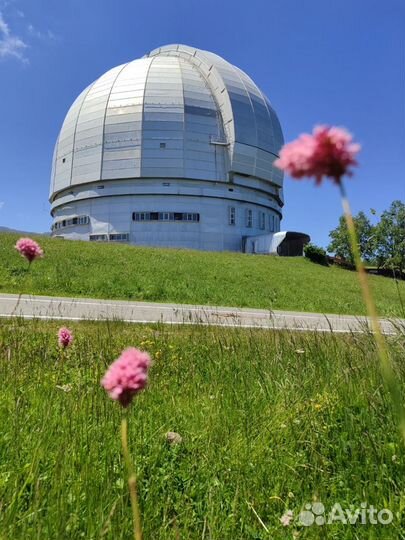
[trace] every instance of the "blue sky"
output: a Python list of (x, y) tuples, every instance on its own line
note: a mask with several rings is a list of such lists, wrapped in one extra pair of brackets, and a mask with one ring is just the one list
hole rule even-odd
[[(266, 93), (279, 116), (287, 142), (319, 122), (346, 126), (363, 146), (355, 176), (346, 182), (354, 211), (374, 209), (381, 213), (395, 199), (405, 200), (405, 0), (252, 0), (248, 2), (221, 0), (135, 0), (0, 0), (0, 225), (35, 231), (48, 231), (50, 224), (48, 196), (51, 161), (54, 143), (65, 114), (75, 98), (87, 85), (113, 66), (129, 61), (158, 46), (171, 43), (182, 43), (213, 51), (247, 72)], [(310, 180), (299, 182), (286, 178), (283, 229), (307, 231), (315, 243), (327, 245), (329, 231), (336, 225), (341, 211), (337, 189), (328, 183), (317, 189)]]

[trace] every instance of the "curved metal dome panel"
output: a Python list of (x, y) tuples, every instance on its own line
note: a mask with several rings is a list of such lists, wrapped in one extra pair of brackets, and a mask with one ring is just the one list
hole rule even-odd
[(182, 45), (168, 45), (150, 52), (148, 56), (163, 55), (169, 55), (185, 57), (192, 63), (198, 67), (205, 76), (219, 105), (230, 145), (230, 168), (232, 172), (256, 176), (282, 187), (283, 173), (277, 168), (273, 167), (274, 160), (278, 157), (278, 153), (284, 142), (280, 123), (268, 99), (245, 73), (216, 54)]
[(56, 193), (72, 186), (105, 180), (133, 178), (181, 178), (220, 181), (227, 181), (232, 174), (250, 175), (282, 187), (282, 173), (272, 165), (283, 142), (279, 121), (268, 100), (245, 73), (213, 53), (181, 45), (161, 47), (145, 57), (111, 69), (83, 91), (73, 104), (65, 119), (55, 147), (51, 185), (51, 200)]

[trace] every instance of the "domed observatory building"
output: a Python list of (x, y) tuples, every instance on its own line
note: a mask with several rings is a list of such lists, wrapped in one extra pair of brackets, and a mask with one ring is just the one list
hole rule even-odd
[(144, 57), (111, 69), (82, 92), (69, 110), (55, 146), (50, 194), (53, 235), (71, 239), (126, 242), (139, 245), (181, 247), (208, 250), (254, 251), (247, 238), (265, 235), (270, 238), (280, 230), (281, 211), (283, 204), (283, 173), (272, 165), (283, 143), (283, 136), (278, 119), (267, 98), (245, 73), (215, 54), (182, 45), (171, 45), (154, 50)]

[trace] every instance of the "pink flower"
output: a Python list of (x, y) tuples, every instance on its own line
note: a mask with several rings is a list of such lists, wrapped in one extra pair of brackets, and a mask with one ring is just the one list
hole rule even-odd
[(64, 348), (65, 348), (71, 345), (73, 341), (73, 335), (71, 331), (67, 328), (63, 327), (59, 329), (58, 334), (58, 339), (59, 345)]
[(15, 247), (19, 253), (27, 259), (30, 263), (35, 259), (43, 256), (43, 251), (37, 242), (29, 238), (20, 238), (16, 243)]
[(296, 140), (287, 144), (281, 149), (279, 159), (275, 160), (274, 165), (286, 172), (296, 179), (300, 179), (304, 177), (314, 177), (319, 185), (324, 176), (328, 177), (338, 184), (344, 174), (352, 175), (349, 167), (357, 165), (355, 158), (360, 149), (360, 145), (352, 143), (352, 135), (342, 128), (325, 126), (318, 126), (313, 129), (313, 134), (303, 134)]
[(127, 407), (132, 401), (135, 394), (144, 389), (147, 383), (147, 372), (151, 362), (149, 354), (134, 348), (129, 348), (124, 350), (119, 358), (111, 364), (101, 382), (102, 385), (112, 399), (118, 400), (123, 407)]
[(288, 510), (280, 519), (281, 524), (284, 526), (289, 526), (291, 522), (293, 519), (293, 512), (290, 510)]

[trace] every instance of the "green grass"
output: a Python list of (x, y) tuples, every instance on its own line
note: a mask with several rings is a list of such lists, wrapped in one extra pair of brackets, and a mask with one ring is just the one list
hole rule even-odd
[[(249, 307), (305, 311), (309, 312), (365, 314), (365, 309), (362, 301), (356, 273), (335, 267), (325, 268), (302, 258), (286, 258), (247, 255), (236, 253), (220, 253), (150, 248), (60, 240), (43, 237), (38, 238), (45, 251), (45, 257), (33, 263), (27, 274), (27, 264), (13, 248), (18, 236), (14, 234), (0, 234), (0, 292), (21, 292), (57, 296), (81, 296), (101, 298)], [(395, 280), (371, 275), (370, 280), (375, 296), (379, 313), (386, 316), (404, 316), (400, 299), (405, 297), (405, 283), (396, 284)]]
[[(94, 539), (119, 540), (131, 539), (131, 509), (123, 471), (119, 439), (120, 407), (106, 396), (98, 383), (106, 368), (125, 346), (134, 345), (150, 351), (154, 358), (148, 390), (137, 397), (130, 411), (130, 445), (139, 475), (139, 494), (143, 517), (145, 540), (185, 540), (344, 539), (405, 539), (405, 456), (381, 378), (372, 338), (367, 335), (329, 335), (202, 327), (135, 326), (117, 322), (71, 324), (77, 338), (64, 359), (56, 343), (57, 322), (2, 321), (0, 325), (0, 375), (1, 385), (0, 416), (0, 540)], [(335, 502), (345, 508), (365, 502), (379, 509), (387, 507), (395, 514), (392, 525), (332, 525), (304, 527), (295, 524), (283, 529), (278, 519), (289, 508), (297, 516), (305, 504), (315, 500), (321, 501), (329, 510)], [(391, 339), (390, 350), (400, 381), (405, 382), (404, 335)], [(183, 444), (171, 448), (164, 440), (168, 430), (180, 432)], [(102, 245), (89, 252), (106, 249)]]

